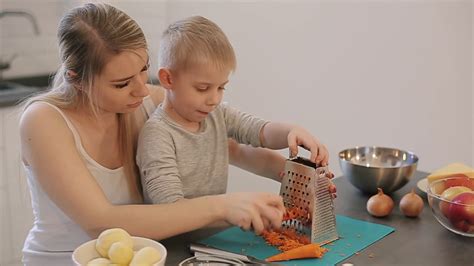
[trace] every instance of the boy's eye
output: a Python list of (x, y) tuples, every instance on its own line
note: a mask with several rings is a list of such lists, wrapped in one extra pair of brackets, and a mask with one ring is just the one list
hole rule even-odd
[(224, 87), (219, 87), (219, 90), (226, 90), (226, 88)]
[(117, 84), (115, 84), (115, 88), (123, 88), (127, 86), (128, 86), (129, 82), (125, 82), (127, 83)]
[(200, 91), (206, 91), (208, 88), (209, 87), (201, 86), (196, 86), (195, 88)]

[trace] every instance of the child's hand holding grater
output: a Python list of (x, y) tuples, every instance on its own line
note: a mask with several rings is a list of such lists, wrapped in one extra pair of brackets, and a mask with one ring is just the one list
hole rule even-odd
[(315, 137), (309, 132), (305, 129), (301, 127), (296, 126), (292, 128), (288, 134), (288, 144), (290, 152), (290, 157), (296, 157), (298, 154), (298, 146), (301, 146), (311, 152), (310, 160), (318, 165), (325, 166), (328, 164), (329, 155), (326, 146), (323, 144)]

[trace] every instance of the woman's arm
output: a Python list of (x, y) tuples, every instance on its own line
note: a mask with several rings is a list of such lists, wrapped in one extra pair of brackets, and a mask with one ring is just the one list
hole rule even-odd
[(223, 221), (246, 228), (253, 228), (257, 231), (263, 230), (263, 219), (271, 220), (274, 227), (279, 227), (284, 209), (280, 196), (264, 193), (242, 193), (203, 197), (183, 202), (159, 205), (113, 205), (108, 200), (94, 178), (89, 172), (75, 146), (73, 136), (60, 114), (47, 105), (40, 103), (35, 103), (28, 108), (23, 115), (20, 124), (23, 160), (31, 166), (39, 184), (52, 201), (66, 214), (86, 231), (91, 237), (95, 237), (105, 228), (122, 227), (133, 235), (161, 239), (203, 227), (218, 221)]

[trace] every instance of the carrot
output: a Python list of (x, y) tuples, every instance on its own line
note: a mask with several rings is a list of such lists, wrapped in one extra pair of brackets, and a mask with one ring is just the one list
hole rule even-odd
[(276, 231), (263, 231), (261, 236), (263, 237), (268, 244), (276, 247), (282, 251), (286, 251), (311, 243), (310, 239), (306, 236), (297, 234), (294, 229), (283, 229)]
[(283, 221), (286, 221), (294, 219), (299, 219), (303, 221), (305, 221), (309, 218), (309, 214), (308, 210), (304, 210), (297, 207), (291, 207), (293, 208), (286, 209), (286, 210), (283, 216)]
[(321, 247), (317, 244), (313, 243), (309, 244), (289, 250), (279, 254), (277, 254), (266, 259), (267, 262), (285, 261), (288, 260), (306, 258), (321, 258), (323, 255), (327, 250), (327, 249)]

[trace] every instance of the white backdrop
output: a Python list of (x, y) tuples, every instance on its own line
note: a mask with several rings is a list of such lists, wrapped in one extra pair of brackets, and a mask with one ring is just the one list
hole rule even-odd
[[(234, 45), (238, 58), (238, 70), (231, 79), (225, 99), (235, 106), (270, 120), (293, 122), (305, 126), (322, 140), (329, 147), (331, 169), (340, 175), (337, 153), (344, 148), (363, 145), (373, 145), (395, 147), (415, 152), (420, 158), (418, 170), (430, 171), (456, 160), (473, 165), (473, 143), (472, 30), (472, 1), (291, 1), (230, 2), (174, 1), (167, 4), (167, 23), (187, 16), (199, 14), (214, 20), (222, 27)], [(278, 186), (270, 181), (254, 179), (253, 175), (232, 168), (229, 190), (275, 190)]]
[[(238, 57), (238, 70), (231, 79), (225, 99), (241, 109), (271, 120), (292, 122), (305, 126), (316, 135), (328, 146), (331, 156), (330, 165), (335, 174), (340, 174), (337, 158), (339, 150), (358, 145), (375, 145), (396, 147), (413, 151), (420, 157), (419, 170), (430, 171), (451, 162), (458, 161), (474, 165), (473, 82), (473, 0), (403, 0), (265, 1), (195, 1), (108, 0), (135, 18), (143, 28), (149, 41), (151, 57), (155, 59), (161, 33), (167, 24), (190, 15), (203, 15), (217, 22), (227, 34), (234, 46)], [(21, 18), (2, 19), (1, 43), (2, 56), (18, 54), (11, 69), (4, 72), (4, 77), (10, 77), (54, 72), (58, 63), (55, 35), (57, 23), (65, 9), (85, 1), (71, 0), (49, 0), (42, 3), (30, 0), (3, 0), (4, 8), (26, 9), (35, 14), (40, 24), (41, 35), (34, 37), (26, 20)], [(254, 180), (251, 174), (232, 168), (230, 190), (267, 189), (268, 183)], [(52, 9), (56, 16), (47, 15)]]

